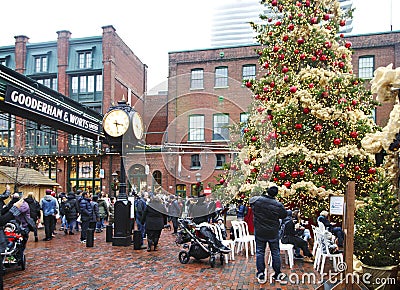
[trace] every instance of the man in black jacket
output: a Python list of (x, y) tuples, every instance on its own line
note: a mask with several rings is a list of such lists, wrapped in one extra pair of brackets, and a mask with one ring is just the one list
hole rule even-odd
[(256, 276), (260, 284), (264, 284), (267, 280), (265, 270), (265, 252), (267, 243), (269, 245), (272, 257), (272, 265), (274, 272), (273, 278), (277, 281), (284, 279), (285, 275), (281, 271), (281, 262), (280, 255), (279, 236), (280, 220), (287, 216), (287, 212), (282, 203), (278, 202), (275, 197), (278, 193), (278, 189), (276, 186), (272, 186), (260, 196), (255, 196), (250, 199), (250, 205), (252, 209), (254, 217), (254, 230), (256, 245), (256, 262), (257, 272)]

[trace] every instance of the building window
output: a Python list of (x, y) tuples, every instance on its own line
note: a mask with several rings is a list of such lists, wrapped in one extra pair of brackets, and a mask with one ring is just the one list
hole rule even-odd
[(247, 125), (247, 121), (249, 116), (249, 113), (241, 113), (240, 116), (240, 121), (241, 135), (243, 136), (244, 133), (243, 130)]
[(58, 136), (57, 131), (48, 126), (39, 124), (33, 121), (26, 120), (26, 138), (25, 142), (26, 152), (29, 155), (49, 155), (57, 153), (57, 142)]
[(204, 115), (191, 115), (193, 116), (189, 116), (189, 141), (204, 141)]
[(79, 61), (78, 66), (79, 69), (83, 69), (92, 68), (92, 52), (90, 51), (86, 51), (88, 52), (80, 52), (78, 53), (78, 57)]
[(50, 76), (50, 78), (46, 78), (36, 79), (37, 82), (45, 86), (54, 90), (58, 90), (57, 83), (57, 78), (55, 77), (51, 78)]
[(191, 72), (191, 83), (190, 88), (193, 89), (203, 89), (204, 87), (204, 83), (203, 85), (204, 79), (204, 73), (203, 69), (193, 69)]
[(228, 85), (228, 68), (226, 67), (217, 67), (215, 70), (215, 87), (227, 87)]
[(79, 102), (83, 103), (94, 102), (102, 102), (103, 79), (101, 74), (93, 74), (89, 75), (71, 76), (71, 85), (70, 83), (71, 88), (70, 93), (72, 99)]
[(200, 155), (198, 154), (195, 154), (191, 155), (191, 169), (199, 169), (201, 167), (200, 160)]
[(160, 185), (161, 187), (162, 183), (162, 175), (160, 171), (157, 170), (153, 172), (153, 179), (156, 184), (154, 185)]
[(360, 57), (359, 60), (359, 78), (367, 79), (371, 79), (373, 78), (374, 66), (374, 57), (372, 56), (367, 56), (363, 57)]
[(176, 187), (176, 194), (181, 197), (186, 198), (186, 185), (184, 184), (177, 184)]
[(228, 129), (229, 121), (229, 115), (227, 114), (217, 114), (213, 115), (213, 140), (228, 140), (229, 138), (229, 127)]
[(35, 72), (38, 73), (43, 72), (47, 72), (48, 68), (48, 61), (47, 56), (36, 56), (35, 59)]
[(0, 116), (0, 154), (7, 153), (10, 148), (11, 150), (14, 146), (14, 132), (15, 120), (14, 116), (11, 115), (7, 113), (1, 113)]
[(223, 165), (226, 163), (226, 159), (225, 154), (216, 154), (216, 168), (218, 169), (222, 169)]
[(256, 75), (256, 66), (254, 65), (244, 65), (242, 68), (242, 79), (244, 80), (248, 80), (255, 79)]
[(1, 65), (6, 66), (6, 59), (4, 58), (0, 58), (0, 63)]

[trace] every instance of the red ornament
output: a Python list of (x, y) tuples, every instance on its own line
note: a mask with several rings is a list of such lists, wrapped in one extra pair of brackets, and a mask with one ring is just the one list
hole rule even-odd
[(275, 173), (276, 172), (279, 172), (280, 170), (280, 166), (276, 164), (274, 168)]
[(350, 42), (346, 42), (345, 45), (346, 48), (350, 48), (352, 45), (352, 43)]
[(343, 169), (345, 166), (346, 165), (342, 163), (338, 166)]
[(313, 164), (310, 163), (308, 166), (311, 170), (313, 168)]
[(355, 171), (359, 171), (360, 170), (360, 166), (356, 165), (355, 164), (354, 169)]
[(332, 178), (331, 181), (332, 184), (337, 185), (339, 182), (340, 181), (336, 178)]
[(243, 160), (244, 164), (248, 165), (250, 162), (251, 161), (247, 158)]
[(263, 173), (262, 175), (263, 179), (268, 179), (269, 175), (267, 173)]
[(279, 178), (275, 177), (272, 179), (276, 182), (279, 180), (277, 179)]
[(340, 26), (345, 26), (346, 25), (346, 21), (345, 20), (341, 20), (340, 22)]
[(251, 88), (252, 84), (251, 82), (246, 82), (246, 87)]
[(243, 129), (244, 134), (245, 133), (247, 133), (251, 130), (250, 129), (246, 127), (246, 128)]
[(317, 24), (318, 23), (318, 19), (315, 17), (314, 17), (310, 19), (310, 23), (313, 24)]
[(302, 124), (298, 123), (296, 125), (295, 123), (295, 128), (299, 130), (302, 129)]
[(291, 175), (293, 178), (297, 178), (299, 174), (297, 171), (293, 171), (291, 174)]
[(284, 181), (284, 185), (286, 188), (290, 188), (291, 184), (291, 182), (287, 181), (285, 183)]
[(273, 116), (269, 114), (267, 116), (268, 120), (273, 120)]
[(306, 56), (305, 54), (301, 54), (300, 57), (301, 60), (303, 60), (307, 57)]
[(310, 109), (308, 108), (303, 108), (303, 113), (307, 114), (310, 113)]
[(289, 38), (288, 35), (284, 35), (283, 38), (284, 43), (285, 42), (288, 41)]
[(333, 123), (336, 128), (339, 124), (339, 123), (340, 122), (336, 121)]
[(251, 139), (252, 142), (256, 142), (258, 139), (258, 137), (256, 136), (252, 136)]
[(344, 103), (348, 102), (347, 101), (347, 99), (345, 98), (340, 98), (338, 101), (339, 104)]
[(237, 168), (236, 164), (231, 164), (230, 169), (233, 170), (237, 170)]
[(310, 83), (309, 86), (310, 89), (314, 88), (314, 84), (312, 83)]
[(245, 195), (243, 193), (241, 196), (241, 199), (244, 199), (245, 197)]
[(225, 179), (221, 178), (219, 181), (219, 182), (221, 185), (225, 183)]
[(273, 50), (274, 52), (278, 52), (280, 49), (280, 47), (278, 46), (274, 46)]
[(299, 173), (300, 176), (304, 176), (305, 172), (304, 170), (300, 170)]
[(321, 167), (319, 168), (318, 168), (317, 172), (318, 170), (318, 174), (324, 174), (325, 170), (325, 169)]
[(294, 29), (294, 24), (289, 24), (288, 26), (288, 30), (291, 31), (295, 30)]
[(285, 66), (282, 68), (282, 71), (283, 73), (287, 73), (289, 69)]
[(336, 146), (340, 144), (341, 143), (341, 139), (339, 138), (335, 138), (333, 141), (334, 145), (336, 145)]
[(277, 6), (278, 2), (277, 0), (273, 0), (271, 3), (272, 6)]
[(354, 131), (350, 132), (350, 137), (353, 138), (357, 138), (358, 136), (358, 132)]
[(268, 85), (272, 88), (274, 88), (275, 84), (272, 80), (271, 83)]
[(368, 169), (368, 173), (371, 174), (375, 174), (376, 173), (376, 169), (373, 167), (372, 167)]
[(359, 103), (358, 102), (357, 100), (352, 100), (352, 105), (355, 106)]
[(317, 124), (314, 126), (314, 130), (318, 132), (322, 130), (322, 125), (321, 124)]
[(299, 38), (297, 41), (297, 42), (299, 45), (304, 44), (304, 39), (303, 38)]
[(330, 15), (329, 14), (325, 14), (323, 17), (324, 20), (326, 21), (330, 19)]
[(279, 172), (280, 179), (281, 177), (282, 179), (286, 177), (286, 173), (284, 172)]
[(237, 143), (237, 148), (240, 149), (244, 148), (243, 147), (243, 146), (240, 142), (238, 145)]
[(296, 86), (292, 86), (290, 89), (291, 94), (292, 93), (295, 93), (297, 91), (297, 87)]

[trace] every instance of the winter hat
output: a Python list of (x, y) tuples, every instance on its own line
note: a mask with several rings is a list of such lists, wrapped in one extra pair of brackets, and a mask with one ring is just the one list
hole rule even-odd
[(51, 189), (46, 189), (46, 195), (51, 195), (52, 191)]
[(278, 194), (278, 187), (276, 186), (272, 186), (268, 188), (267, 192), (269, 196), (274, 197)]

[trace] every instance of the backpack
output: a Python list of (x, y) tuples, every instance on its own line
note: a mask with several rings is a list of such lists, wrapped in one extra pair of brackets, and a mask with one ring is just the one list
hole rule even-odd
[(66, 202), (64, 206), (64, 210), (65, 214), (66, 214), (70, 213), (72, 209), (72, 205), (68, 202)]

